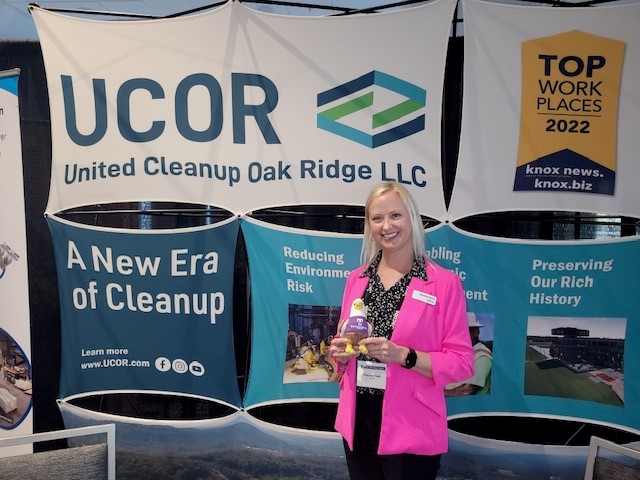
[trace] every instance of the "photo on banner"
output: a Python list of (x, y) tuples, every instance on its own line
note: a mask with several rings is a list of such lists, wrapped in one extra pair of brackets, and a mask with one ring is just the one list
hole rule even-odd
[(626, 326), (627, 318), (560, 317), (528, 317), (527, 348), (524, 395), (531, 395), (567, 398), (604, 403), (616, 406), (624, 406), (624, 369)]
[(445, 386), (445, 396), (450, 397), (466, 395), (489, 395), (491, 392), (491, 378), (493, 358), (493, 340), (495, 316), (489, 313), (483, 313), (467, 312), (467, 317), (470, 335), (474, 350), (474, 376), (464, 381)]
[(329, 348), (341, 318), (341, 305), (327, 306), (303, 305), (289, 304), (289, 328), (287, 334), (287, 344), (283, 377), (283, 383), (290, 383), (314, 381), (332, 381), (337, 378), (337, 365), (334, 359), (329, 354)]

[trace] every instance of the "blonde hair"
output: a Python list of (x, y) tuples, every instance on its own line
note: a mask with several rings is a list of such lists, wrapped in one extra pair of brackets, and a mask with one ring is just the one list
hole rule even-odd
[(385, 182), (374, 188), (370, 193), (365, 204), (364, 234), (361, 252), (361, 262), (368, 265), (374, 260), (380, 248), (377, 242), (373, 239), (369, 223), (369, 212), (372, 201), (388, 193), (397, 193), (408, 212), (412, 228), (412, 242), (414, 258), (421, 258), (425, 257), (426, 253), (424, 237), (424, 229), (417, 205), (410, 192), (401, 184), (397, 182)]

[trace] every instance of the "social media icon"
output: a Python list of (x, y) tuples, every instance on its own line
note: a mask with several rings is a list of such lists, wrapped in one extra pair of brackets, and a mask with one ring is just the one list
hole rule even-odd
[(156, 369), (162, 372), (166, 372), (171, 368), (172, 364), (172, 363), (168, 358), (164, 357), (158, 357), (155, 361), (155, 365)]
[(175, 359), (172, 363), (172, 367), (175, 372), (181, 374), (185, 374), (188, 370), (188, 366), (186, 362), (184, 360), (180, 359)]
[(205, 372), (204, 366), (199, 362), (197, 361), (192, 361), (189, 365), (189, 370), (193, 375), (198, 376), (203, 376)]

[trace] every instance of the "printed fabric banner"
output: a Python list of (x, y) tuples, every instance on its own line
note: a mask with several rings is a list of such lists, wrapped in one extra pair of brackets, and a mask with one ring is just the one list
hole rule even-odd
[[(26, 233), (18, 88), (20, 70), (0, 71), (0, 169), (3, 181), (0, 187), (0, 391), (0, 437), (31, 434), (33, 429), (32, 410), (32, 378), (30, 322)], [(26, 450), (26, 447), (17, 447), (16, 450)]]
[(634, 366), (640, 362), (640, 290), (635, 279), (640, 265), (640, 241), (635, 237), (605, 241), (556, 242), (520, 241), (482, 237), (445, 226), (427, 234), (430, 255), (437, 263), (456, 272), (461, 279), (466, 293), (470, 331), (476, 352), (476, 375), (462, 385), (449, 385), (446, 390), (450, 416), (471, 416), (490, 413), (554, 417), (605, 424), (640, 433), (640, 418), (637, 414), (637, 406), (640, 401), (640, 372)]
[(242, 218), (242, 227), (248, 254), (252, 303), (252, 337), (250, 375), (244, 403), (245, 407), (282, 400), (338, 399), (338, 385), (334, 380), (335, 362), (328, 354), (328, 346), (342, 317), (341, 308), (343, 290), (348, 273), (358, 266), (362, 236), (304, 231), (268, 224), (249, 218)]
[(636, 25), (640, 14), (640, 4), (582, 8), (555, 8), (508, 5), (476, 0), (463, 0), (465, 32), (464, 98), (459, 163), (449, 211), (450, 220), (493, 211), (544, 210), (589, 212), (640, 217), (640, 192), (636, 181), (640, 174), (640, 164), (637, 160), (640, 143), (637, 126), (640, 115), (640, 101), (635, 88), (640, 82), (640, 38)]
[(110, 390), (156, 391), (201, 396), (235, 406), (240, 405), (233, 342), (232, 292), (236, 241), (239, 223), (235, 218), (211, 227), (192, 228), (169, 232), (149, 231), (129, 231), (79, 226), (53, 216), (48, 218), (54, 246), (60, 296), (62, 351), (60, 395), (65, 396)]
[(259, 420), (251, 416), (247, 411), (241, 410), (221, 418), (190, 421), (155, 423), (152, 429), (145, 420), (108, 414), (83, 409), (62, 400), (59, 404), (66, 428), (74, 428), (103, 423), (115, 423), (117, 432), (118, 474), (122, 477), (132, 476), (138, 478), (143, 464), (145, 478), (190, 480), (195, 479), (244, 479), (318, 479), (349, 480), (341, 436), (335, 432), (326, 432), (296, 429)]
[(255, 12), (236, 1), (202, 14), (150, 21), (96, 21), (57, 14), (30, 6), (42, 47), (48, 81), (53, 145), (51, 190), (47, 210), (50, 214), (80, 205), (127, 201), (174, 201), (213, 205), (240, 214), (271, 206), (310, 204), (360, 205), (373, 185), (389, 179), (405, 183), (419, 201), (420, 213), (442, 219), (445, 214), (441, 169), (441, 116), (445, 58), (455, 0), (436, 0), (425, 5), (387, 13), (333, 17), (296, 17)]

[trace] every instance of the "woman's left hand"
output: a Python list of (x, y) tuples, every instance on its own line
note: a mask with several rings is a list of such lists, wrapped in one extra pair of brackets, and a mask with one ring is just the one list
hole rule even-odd
[(368, 351), (368, 355), (378, 360), (383, 363), (403, 363), (406, 356), (406, 347), (399, 346), (384, 337), (368, 337), (358, 342), (358, 345), (365, 345)]

